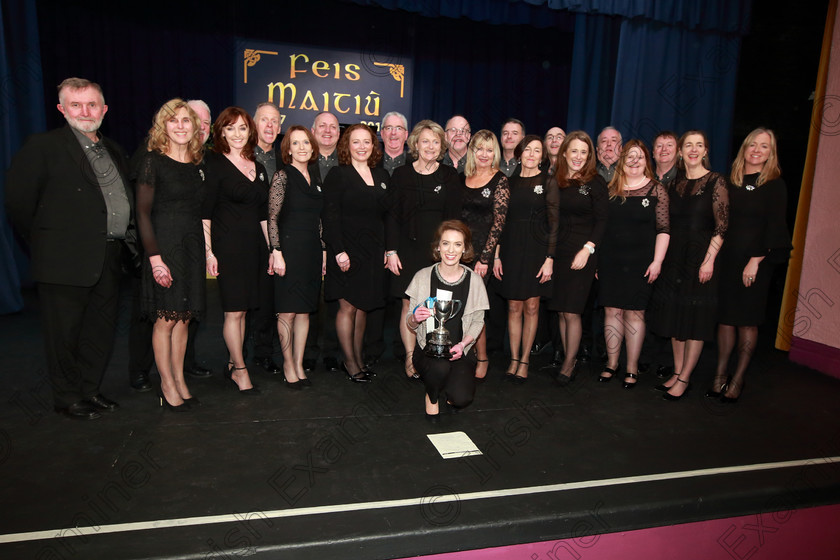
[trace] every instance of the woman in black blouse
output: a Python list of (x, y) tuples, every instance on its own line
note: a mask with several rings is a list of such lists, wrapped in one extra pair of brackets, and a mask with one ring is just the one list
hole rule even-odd
[(560, 331), (565, 354), (557, 379), (560, 384), (570, 383), (575, 370), (576, 359), (582, 335), (582, 315), (596, 271), (596, 248), (600, 243), (606, 224), (608, 212), (608, 195), (606, 183), (596, 172), (594, 147), (591, 138), (584, 131), (573, 131), (567, 135), (561, 147), (554, 176), (549, 182), (547, 195), (551, 225), (551, 240), (547, 255), (554, 255), (553, 294), (548, 308), (559, 312)]
[[(757, 128), (746, 137), (733, 163), (730, 178), (730, 217), (727, 241), (720, 253), (721, 282), (719, 296), (718, 365), (712, 388), (705, 394), (709, 397), (720, 397), (723, 402), (737, 402), (744, 385), (744, 377), (757, 343), (758, 325), (763, 323), (773, 267), (788, 260), (791, 243), (786, 223), (786, 186), (780, 175), (775, 136), (771, 129)], [(733, 376), (727, 379), (727, 371), (732, 352), (736, 345), (737, 338), (737, 365)]]

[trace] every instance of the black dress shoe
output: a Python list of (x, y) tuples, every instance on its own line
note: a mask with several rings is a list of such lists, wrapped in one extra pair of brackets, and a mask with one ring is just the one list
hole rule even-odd
[(91, 405), (84, 401), (80, 401), (65, 407), (56, 406), (55, 411), (70, 418), (80, 420), (92, 420), (100, 418), (101, 414)]
[(185, 368), (185, 373), (190, 376), (196, 378), (207, 378), (212, 376), (212, 371), (202, 366), (196, 364), (190, 368)]
[(536, 342), (532, 347), (530, 354), (533, 355), (538, 355), (547, 347), (548, 343), (544, 342), (540, 343), (541, 342)]
[(101, 394), (97, 394), (90, 397), (85, 398), (83, 402), (100, 411), (111, 412), (115, 411), (120, 407), (117, 403), (105, 397)]
[(324, 358), (323, 362), (325, 367), (328, 371), (334, 372), (339, 370), (339, 364), (337, 358), (328, 356)]
[(269, 373), (275, 375), (283, 373), (282, 368), (273, 362), (272, 358), (267, 357), (265, 358), (255, 358), (254, 363)]
[(428, 422), (432, 424), (439, 424), (441, 420), (440, 413), (436, 414), (433, 414), (425, 413), (425, 417)]
[(316, 359), (309, 358), (307, 359), (303, 359), (302, 364), (303, 368), (305, 372), (312, 372), (318, 364)]
[(138, 372), (136, 373), (131, 373), (129, 377), (130, 379), (129, 384), (133, 391), (140, 392), (146, 392), (151, 390), (152, 386), (150, 382), (147, 374), (142, 372)]

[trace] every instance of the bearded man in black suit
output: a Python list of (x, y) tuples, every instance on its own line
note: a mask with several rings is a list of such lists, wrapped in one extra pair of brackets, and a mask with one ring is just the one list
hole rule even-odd
[(64, 127), (29, 137), (13, 159), (7, 175), (6, 204), (11, 223), (29, 245), (33, 280), (37, 283), (48, 367), (56, 411), (77, 419), (97, 419), (102, 411), (111, 412), (119, 407), (100, 393), (100, 385), (111, 354), (116, 326), (121, 259), (124, 243), (134, 241), (132, 213), (133, 197), (127, 178), (125, 153), (114, 143), (97, 132), (108, 109), (100, 85), (84, 79), (70, 78), (58, 85), (58, 108), (68, 123)]

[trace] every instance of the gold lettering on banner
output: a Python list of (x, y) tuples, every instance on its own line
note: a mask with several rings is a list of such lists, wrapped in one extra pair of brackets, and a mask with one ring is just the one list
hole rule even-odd
[(278, 52), (274, 51), (264, 51), (252, 49), (245, 49), (244, 52), (243, 75), (243, 83), (247, 83), (247, 71), (248, 67), (253, 67), (260, 59), (262, 54), (278, 55)]
[(404, 86), (405, 70), (404, 65), (400, 64), (396, 64), (384, 63), (375, 62), (374, 65), (378, 66), (387, 67), (389, 68), (389, 73), (395, 80), (399, 82), (401, 87), (400, 96), (402, 99), (404, 96)]
[[(373, 91), (369, 91), (371, 92), (366, 96), (365, 113), (368, 116), (379, 116), (379, 105), (380, 101), (379, 94)], [(372, 112), (369, 109), (370, 104), (371, 100), (371, 95), (377, 96), (374, 99), (374, 108)]]
[[(296, 96), (297, 90), (295, 85), (291, 83), (287, 84), (280, 82), (267, 84), (268, 88), (268, 102), (277, 103), (278, 107), (281, 108), (295, 109), (294, 103)], [(276, 102), (274, 100), (274, 92), (275, 88), (278, 88), (280, 92), (280, 100)], [(291, 92), (291, 98), (288, 105), (286, 105), (286, 98), (285, 94), (287, 89)]]

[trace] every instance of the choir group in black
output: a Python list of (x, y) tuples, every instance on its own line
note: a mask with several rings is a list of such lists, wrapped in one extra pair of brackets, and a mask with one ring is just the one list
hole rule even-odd
[[(607, 354), (599, 382), (618, 377), (624, 353), (623, 387), (632, 389), (639, 379), (639, 359), (647, 328), (672, 342), (674, 374), (658, 387), (669, 400), (679, 400), (687, 390), (705, 341), (717, 339), (719, 355), (715, 379), (706, 396), (733, 402), (739, 398), (764, 314), (773, 266), (787, 260), (791, 242), (785, 222), (786, 187), (781, 177), (773, 131), (757, 128), (744, 139), (728, 178), (709, 170), (707, 137), (699, 130), (686, 131), (677, 141), (679, 171), (657, 181), (647, 146), (637, 139), (624, 143), (608, 183), (596, 169), (596, 148), (587, 133), (575, 130), (564, 137), (551, 128), (546, 138), (524, 135), (516, 148), (517, 167), (509, 178), (500, 170), (503, 155), (495, 133), (481, 129), (470, 138), (462, 174), (443, 162), (449, 148), (444, 128), (430, 120), (419, 121), (408, 137), (409, 159), (391, 174), (378, 165), (383, 156), (375, 131), (362, 123), (348, 127), (337, 142), (338, 165), (320, 177), (318, 144), (310, 128), (293, 125), (282, 139), (273, 176), (255, 159), (256, 124), (244, 109), (225, 108), (213, 125), (213, 150), (203, 148), (199, 115), (186, 102), (174, 98), (158, 111), (137, 173), (137, 216), (144, 250), (142, 298), (144, 313), (154, 320), (153, 347), (161, 382), (160, 403), (175, 411), (198, 404), (185, 383), (183, 365), (188, 323), (205, 313), (205, 273), (217, 278), (225, 318), (223, 335), (230, 357), (225, 375), (242, 395), (257, 395), (243, 357), (246, 311), (259, 306), (262, 277), (273, 276), (276, 324), (283, 351), (284, 383), (293, 389), (311, 385), (302, 363), (311, 313), (318, 311), (322, 279), (324, 298), (340, 302), (335, 321), (346, 376), (355, 383), (369, 383), (375, 375), (364, 362), (363, 345), (368, 312), (384, 306), (388, 297), (402, 298), (399, 333), (406, 352), (405, 375), (425, 383), (427, 418), (437, 420), (442, 397), (455, 409), (469, 405), (488, 368), (483, 316), (489, 307), (485, 284), (492, 278), (507, 304), (511, 360), (504, 379), (518, 385), (525, 382), (541, 303), (557, 313), (564, 357), (554, 375), (560, 386), (574, 381), (585, 309), (593, 281), (599, 280)], [(454, 299), (462, 303), (445, 323), (453, 344), (448, 358), (432, 357), (424, 351), (433, 323), (430, 298)], [(737, 345), (737, 365), (730, 376), (729, 359)], [(666, 132), (656, 139), (676, 139)]]

